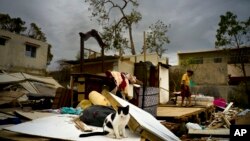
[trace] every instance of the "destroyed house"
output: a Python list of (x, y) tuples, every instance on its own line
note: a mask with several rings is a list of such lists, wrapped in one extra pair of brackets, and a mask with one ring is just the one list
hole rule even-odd
[[(119, 57), (117, 56), (104, 56), (102, 62), (102, 57), (92, 58), (88, 59), (84, 59), (83, 69), (83, 73), (92, 74), (90, 75), (84, 75), (86, 81), (88, 78), (88, 84), (90, 84), (90, 78), (88, 77), (93, 77), (93, 74), (97, 75), (105, 76), (105, 71), (110, 70), (128, 73), (135, 76), (139, 80), (143, 82), (147, 87), (151, 87), (158, 88), (159, 92), (157, 92), (157, 103), (166, 103), (169, 99), (169, 71), (168, 73), (169, 66), (167, 63), (167, 58), (161, 58), (156, 54), (147, 54), (144, 63), (144, 55), (135, 55)], [(78, 88), (83, 88), (86, 90), (79, 90), (81, 94), (85, 94), (84, 98), (87, 98), (89, 92), (90, 86), (85, 86), (81, 79), (76, 77), (82, 75), (77, 73), (81, 72), (80, 71), (80, 61), (69, 60), (67, 61), (63, 61), (64, 64), (70, 65), (72, 75), (77, 83)], [(83, 96), (78, 96), (78, 100), (83, 99)], [(100, 92), (101, 86), (95, 89)], [(96, 76), (98, 80), (100, 77)], [(101, 67), (104, 66), (104, 68)]]
[(46, 71), (47, 64), (47, 60), (49, 45), (48, 43), (38, 40), (25, 36), (13, 33), (8, 31), (2, 30), (0, 30), (0, 57), (1, 55), (0, 64), (0, 70), (6, 71), (9, 72), (22, 72), (39, 75), (44, 75)]

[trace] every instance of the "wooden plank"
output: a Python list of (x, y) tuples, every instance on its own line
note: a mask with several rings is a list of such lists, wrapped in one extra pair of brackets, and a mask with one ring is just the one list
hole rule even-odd
[[(150, 114), (141, 109), (134, 105), (104, 90), (102, 93), (110, 102), (113, 107), (117, 107), (117, 105), (125, 106), (129, 105), (130, 107), (130, 114), (132, 118), (131, 119), (133, 120), (130, 120), (128, 125), (130, 129), (132, 129), (133, 132), (140, 134), (145, 138), (151, 140), (155, 140), (159, 141), (164, 140), (170, 140), (175, 141), (175, 140), (179, 141), (180, 139), (169, 130), (165, 127), (157, 120)], [(130, 126), (134, 124), (135, 124), (139, 125), (137, 126)]]
[(226, 119), (225, 115), (222, 115), (222, 118), (226, 124), (227, 128), (230, 128), (231, 123)]
[(71, 105), (71, 99), (72, 99), (70, 94), (70, 90), (65, 88), (60, 87), (58, 88), (57, 88), (55, 97), (52, 105), (52, 109), (57, 109), (63, 107), (67, 107)]
[(157, 117), (167, 117), (182, 118), (186, 116), (189, 116), (198, 114), (206, 110), (206, 108), (195, 108), (191, 107), (187, 108), (177, 107), (157, 107)]
[(202, 130), (198, 129), (190, 129), (188, 130), (188, 134), (204, 135), (230, 135), (230, 130), (225, 128), (219, 128), (217, 129), (202, 129), (204, 130), (200, 129)]
[(215, 129), (223, 126), (225, 124), (222, 122), (213, 122), (209, 125), (208, 126), (207, 128), (211, 129)]
[(233, 102), (230, 102), (226, 108), (224, 109), (223, 113), (225, 113), (230, 109), (233, 104)]
[(5, 92), (1, 92), (0, 95), (0, 105), (4, 104), (9, 103), (16, 100), (20, 97), (24, 95), (24, 93), (16, 91), (3, 91)]

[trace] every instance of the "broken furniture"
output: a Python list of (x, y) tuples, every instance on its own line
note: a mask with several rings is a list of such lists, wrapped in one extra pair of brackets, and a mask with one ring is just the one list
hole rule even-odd
[(55, 96), (53, 101), (52, 106), (51, 108), (54, 109), (58, 109), (62, 107), (70, 107), (71, 105), (71, 98), (73, 98), (73, 96), (71, 96), (71, 91), (69, 89), (63, 88), (57, 88)]
[[(80, 101), (84, 99), (88, 99), (89, 96), (88, 96), (91, 91), (96, 91), (100, 93), (104, 87), (107, 87), (109, 89), (113, 89), (115, 86), (113, 81), (105, 76), (97, 75), (93, 74), (81, 73), (73, 73), (72, 75), (71, 73), (71, 78), (70, 82), (71, 86), (71, 97), (73, 94), (73, 89), (76, 84), (77, 86), (77, 95), (78, 95), (77, 99), (77, 103)], [(73, 101), (70, 103), (73, 104)]]

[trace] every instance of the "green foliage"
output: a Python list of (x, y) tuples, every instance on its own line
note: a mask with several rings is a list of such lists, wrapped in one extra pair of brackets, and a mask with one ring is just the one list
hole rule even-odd
[(169, 71), (169, 79), (170, 87), (170, 91), (175, 92), (175, 91), (179, 91), (181, 90), (180, 85), (182, 77), (182, 76), (186, 71), (186, 70), (183, 66), (180, 66), (176, 67), (171, 67)]
[(24, 20), (23, 22), (22, 19), (18, 17), (19, 18), (11, 18), (8, 14), (4, 14), (0, 13), (0, 28), (4, 30), (5, 30), (19, 34), (22, 32), (23, 32), (28, 28), (24, 26), (25, 24)]
[(146, 46), (148, 51), (149, 49), (149, 52), (155, 52), (161, 57), (163, 53), (167, 51), (166, 44), (170, 43), (169, 39), (166, 34), (170, 26), (165, 25), (162, 21), (158, 20), (156, 23), (149, 26), (150, 32), (147, 33), (146, 38)]
[(42, 29), (38, 27), (35, 23), (31, 23), (30, 26), (30, 28), (28, 32), (28, 36), (35, 39), (40, 40), (45, 42), (46, 40), (45, 34), (40, 30)]
[[(106, 49), (110, 49), (110, 50), (112, 49), (121, 50), (123, 53), (125, 48), (129, 48), (128, 45), (128, 39), (123, 37), (122, 33), (124, 33), (121, 26), (113, 27), (117, 25), (115, 25), (108, 27), (104, 27), (103, 29), (102, 38), (105, 42), (105, 43), (109, 45)], [(112, 31), (115, 29), (115, 32)]]
[[(79, 50), (76, 55), (75, 57), (77, 61), (78, 60), (79, 62), (80, 58), (80, 50)], [(88, 55), (85, 51), (83, 58), (84, 57), (85, 60), (88, 56)]]
[(237, 16), (230, 12), (226, 12), (226, 14), (220, 16), (221, 19), (218, 25), (219, 25), (219, 29), (217, 30), (215, 46), (218, 48), (219, 47), (234, 47), (239, 48), (242, 46), (249, 46), (250, 36), (250, 17), (245, 21), (241, 21), (237, 20)]
[[(237, 49), (245, 47), (249, 47), (250, 35), (250, 17), (245, 21), (241, 21), (237, 20), (237, 16), (235, 15), (231, 12), (226, 12), (226, 14), (225, 15), (221, 15), (221, 19), (219, 23), (219, 29), (217, 30), (215, 46), (218, 48), (218, 47), (222, 47), (237, 48)], [(234, 64), (240, 63), (240, 69), (242, 70), (243, 78), (241, 81), (244, 82), (245, 86), (245, 94), (248, 94), (248, 99), (250, 102), (250, 97), (248, 91), (248, 86), (246, 73), (245, 62), (244, 63), (245, 58), (243, 55), (241, 50), (237, 50), (239, 51), (236, 51), (238, 60), (240, 60), (241, 61)]]
[[(85, 0), (86, 3), (89, 3), (89, 9), (87, 10), (91, 11), (91, 18), (95, 18), (98, 22), (103, 28), (102, 38), (104, 41), (108, 46), (106, 49), (124, 50), (126, 48), (127, 48), (131, 49), (131, 53), (136, 54), (133, 40), (132, 31), (132, 25), (138, 23), (141, 19), (142, 18), (140, 13), (135, 10), (135, 8), (137, 8), (139, 4), (138, 4), (137, 0), (123, 0), (119, 1), (115, 0)], [(125, 33), (128, 33), (129, 40), (124, 35)], [(127, 45), (130, 40), (130, 46)]]
[(243, 83), (241, 83), (241, 84), (231, 89), (231, 91), (229, 93), (228, 97), (228, 101), (233, 102), (234, 102), (234, 105), (241, 108), (249, 108), (249, 105), (250, 101), (248, 101), (249, 97), (248, 99), (249, 95), (247, 95), (243, 92), (245, 92), (245, 87)]
[(4, 14), (0, 13), (0, 29), (1, 29), (16, 33), (17, 34), (21, 34), (21, 33), (30, 37), (34, 39), (40, 40), (45, 42), (46, 40), (45, 34), (40, 30), (42, 29), (38, 27), (35, 23), (31, 23), (30, 26), (28, 33), (24, 33), (27, 29), (26, 25), (25, 27), (25, 22), (20, 18), (11, 18), (8, 14)]
[(53, 58), (53, 54), (51, 53), (51, 49), (52, 47), (50, 43), (48, 46), (48, 51), (47, 55), (48, 53), (47, 58), (47, 65), (49, 65)]

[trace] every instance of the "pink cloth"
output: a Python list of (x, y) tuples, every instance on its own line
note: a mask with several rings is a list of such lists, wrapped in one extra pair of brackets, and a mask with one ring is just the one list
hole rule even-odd
[(124, 92), (125, 95), (128, 95), (128, 90), (129, 82), (128, 80), (123, 73), (115, 71), (107, 71), (106, 74), (107, 77), (113, 77), (115, 79), (117, 88), (121, 90), (123, 92)]
[(219, 99), (215, 99), (213, 102), (213, 103), (215, 106), (225, 108), (227, 104), (226, 100), (222, 98), (217, 98)]

